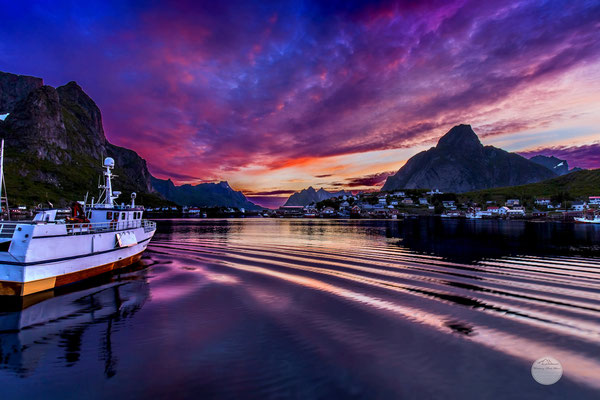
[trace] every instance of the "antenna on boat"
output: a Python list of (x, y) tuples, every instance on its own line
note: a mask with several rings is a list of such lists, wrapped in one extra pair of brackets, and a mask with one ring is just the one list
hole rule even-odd
[[(4, 170), (3, 166), (4, 156), (4, 140), (2, 138), (0, 148), (0, 211), (1, 209), (3, 199), (6, 206), (7, 219), (10, 220), (10, 211), (8, 203), (7, 195), (6, 184), (4, 177)], [(2, 190), (4, 190), (4, 198), (2, 195)]]
[(106, 184), (99, 186), (105, 190), (104, 204), (110, 206), (114, 205), (113, 200), (118, 196), (118, 192), (113, 193), (112, 188), (112, 184), (111, 180), (113, 176), (112, 171), (115, 165), (114, 159), (110, 157), (106, 157), (104, 161), (103, 166), (107, 169), (104, 171), (105, 179), (105, 183)]

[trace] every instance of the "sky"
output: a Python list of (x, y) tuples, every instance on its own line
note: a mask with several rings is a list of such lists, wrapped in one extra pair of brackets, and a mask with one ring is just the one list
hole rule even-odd
[(600, 168), (600, 1), (474, 1), (466, 0), (378, 2), (344, 1), (137, 1), (38, 1), (20, 2), (0, 0), (4, 16), (0, 25), (0, 67), (2, 71), (42, 77), (47, 85), (59, 86), (75, 79), (101, 108), (106, 136), (114, 144), (131, 148), (146, 159), (153, 176), (172, 179), (176, 184), (227, 180), (232, 187), (264, 206), (279, 206), (291, 192), (310, 186), (339, 190), (374, 190), (416, 153), (434, 146), (438, 138), (458, 123), (470, 124), (483, 142), (528, 156), (543, 154), (566, 158), (571, 166)]

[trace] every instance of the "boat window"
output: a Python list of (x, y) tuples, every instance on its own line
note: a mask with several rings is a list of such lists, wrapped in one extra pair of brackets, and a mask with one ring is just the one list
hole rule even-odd
[(108, 211), (106, 215), (107, 220), (112, 220), (112, 212), (110, 211)]
[(121, 220), (125, 220), (125, 213), (121, 213)]

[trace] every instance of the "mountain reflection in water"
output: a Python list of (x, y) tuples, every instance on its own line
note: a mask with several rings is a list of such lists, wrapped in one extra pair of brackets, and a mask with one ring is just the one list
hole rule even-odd
[[(141, 267), (98, 281), (44, 294), (50, 298), (25, 299), (24, 310), (0, 313), (0, 383), (8, 397), (81, 398), (125, 397), (130, 398), (489, 398), (598, 398), (600, 391), (600, 248), (600, 227), (566, 224), (544, 224), (510, 221), (472, 221), (419, 218), (402, 221), (241, 219), (235, 220), (162, 220)], [(561, 361), (564, 371), (563, 379), (551, 386), (542, 386), (531, 379), (531, 362), (547, 354)]]

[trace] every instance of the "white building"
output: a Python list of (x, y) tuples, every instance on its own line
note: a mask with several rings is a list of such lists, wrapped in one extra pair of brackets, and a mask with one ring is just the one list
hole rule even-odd
[(589, 204), (592, 205), (600, 205), (600, 196), (590, 196), (589, 199)]
[(539, 198), (535, 200), (535, 204), (542, 206), (547, 206), (551, 204), (551, 200), (548, 198)]
[(455, 210), (457, 208), (455, 202), (456, 201), (443, 201), (442, 203), (444, 208), (451, 209), (451, 210)]
[(525, 210), (521, 209), (509, 209), (506, 211), (506, 215), (511, 216), (524, 216), (525, 214)]

